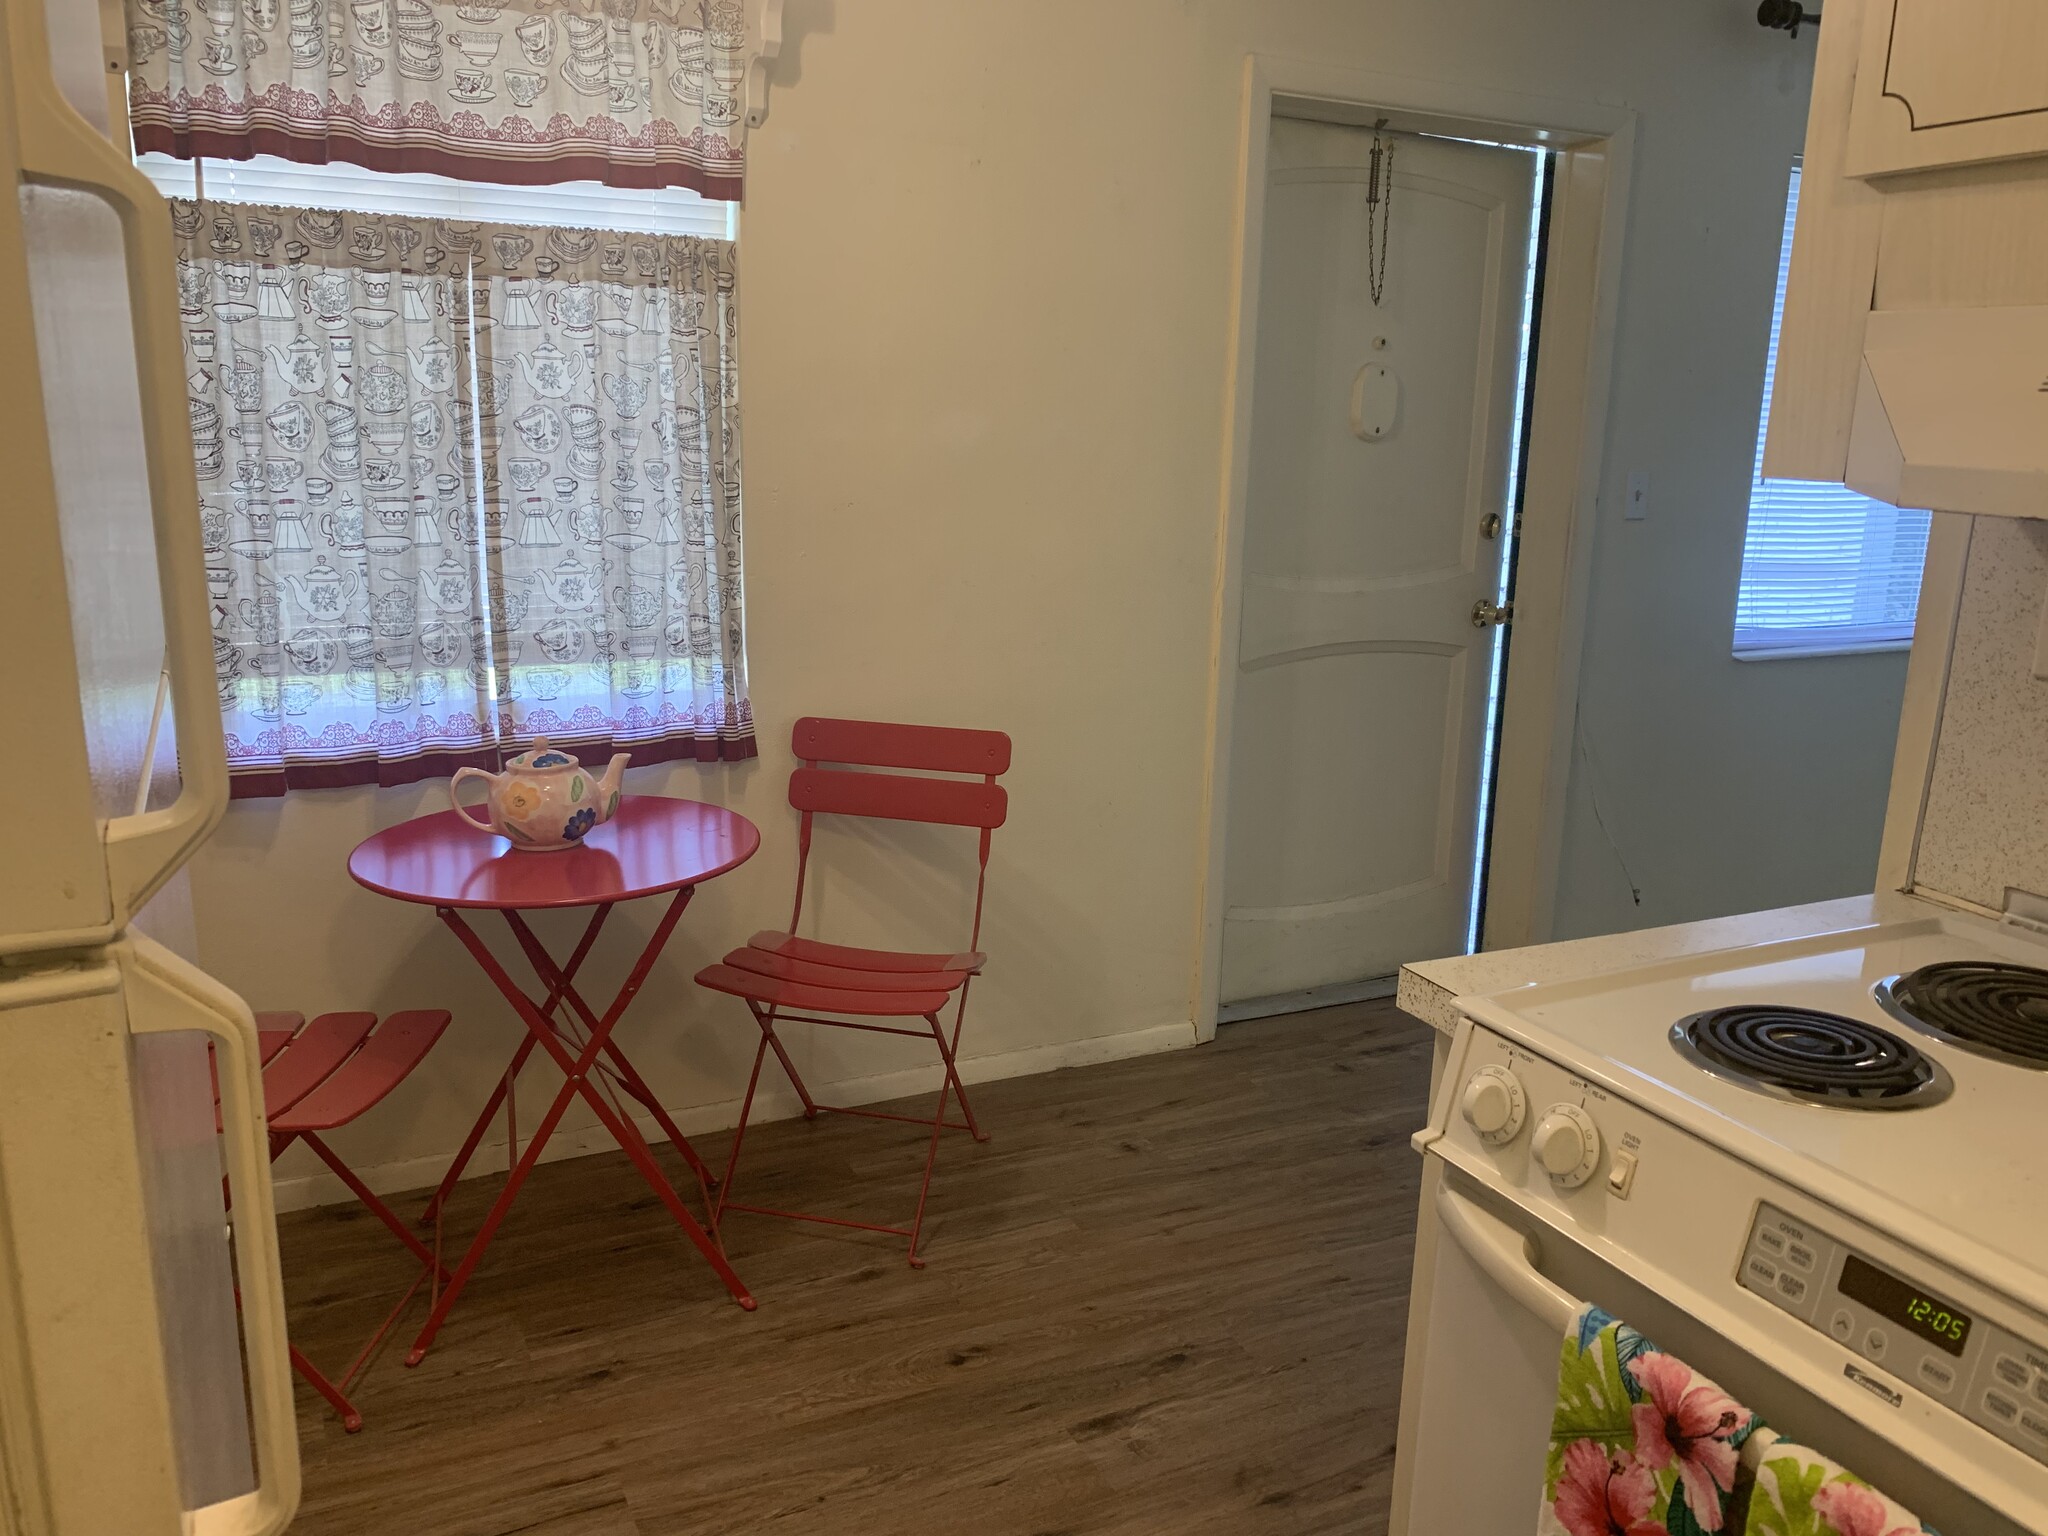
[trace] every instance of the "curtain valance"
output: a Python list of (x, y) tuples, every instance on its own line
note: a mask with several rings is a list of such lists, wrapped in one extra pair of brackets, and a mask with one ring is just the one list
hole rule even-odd
[(131, 126), (137, 151), (233, 160), (268, 154), (302, 162), (343, 161), (386, 172), (422, 172), (518, 185), (589, 179), (628, 188), (689, 187), (712, 199), (737, 200), (741, 191), (747, 28), (742, 0), (314, 0), (128, 0)]

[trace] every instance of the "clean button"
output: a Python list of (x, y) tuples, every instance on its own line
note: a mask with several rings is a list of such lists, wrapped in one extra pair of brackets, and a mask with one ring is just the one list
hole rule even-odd
[(1955, 1373), (1953, 1368), (1938, 1358), (1929, 1355), (1919, 1365), (1919, 1375), (1923, 1382), (1938, 1392), (1946, 1393), (1954, 1386)]
[(1752, 1256), (1747, 1260), (1746, 1269), (1747, 1277), (1760, 1288), (1767, 1289), (1774, 1284), (1778, 1276), (1777, 1266), (1769, 1261), (1758, 1256)]

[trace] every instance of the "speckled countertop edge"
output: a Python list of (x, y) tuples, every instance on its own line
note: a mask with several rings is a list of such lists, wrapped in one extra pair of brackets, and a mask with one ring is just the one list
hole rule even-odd
[(1903, 895), (1880, 893), (1597, 937), (1411, 963), (1400, 970), (1396, 1000), (1399, 1009), (1448, 1035), (1460, 1020), (1454, 1001), (1460, 996), (1483, 995), (1530, 983), (1559, 981), (1734, 947), (1778, 941), (1927, 914), (1927, 903)]

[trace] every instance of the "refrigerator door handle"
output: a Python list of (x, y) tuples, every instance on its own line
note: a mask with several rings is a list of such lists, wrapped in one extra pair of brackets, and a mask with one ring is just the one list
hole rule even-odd
[(166, 203), (124, 153), (73, 108), (55, 84), (41, 0), (1, 0), (23, 180), (95, 193), (113, 208), (121, 223), (171, 690), (178, 738), (181, 785), (174, 803), (157, 811), (108, 819), (104, 832), (116, 931), (217, 826), (226, 806), (228, 783), (200, 529), (197, 482), (182, 361), (182, 339), (176, 283), (176, 246)]
[(201, 1030), (213, 1039), (221, 1113), (223, 1150), (228, 1169), (236, 1269), (245, 1344), (257, 1482), (254, 1492), (188, 1512), (187, 1536), (277, 1536), (296, 1514), (300, 1493), (300, 1472), (258, 1042), (254, 1019), (242, 1000), (208, 976), (139, 934), (130, 934), (118, 947), (122, 967), (144, 1006), (131, 1008), (130, 1028), (135, 1034)]

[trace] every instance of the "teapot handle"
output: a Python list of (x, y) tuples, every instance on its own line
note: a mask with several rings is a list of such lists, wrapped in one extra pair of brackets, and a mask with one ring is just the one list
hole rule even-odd
[(480, 821), (459, 800), (459, 787), (470, 777), (490, 782), (495, 776), (478, 768), (466, 766), (457, 770), (451, 778), (449, 788), (450, 801), (458, 817), (473, 827), (493, 835), (498, 835), (497, 828), (484, 821)]

